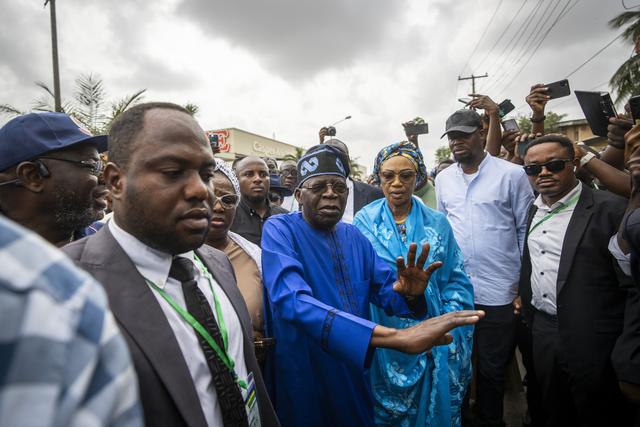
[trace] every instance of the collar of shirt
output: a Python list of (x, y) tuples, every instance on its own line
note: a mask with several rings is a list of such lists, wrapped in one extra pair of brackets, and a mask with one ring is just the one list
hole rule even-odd
[(267, 197), (265, 200), (265, 204), (267, 209), (264, 217), (260, 216), (257, 211), (252, 208), (245, 202), (244, 198), (241, 198), (240, 207), (246, 211), (250, 216), (256, 216), (261, 219), (263, 220), (267, 218), (271, 215), (271, 205)]
[[(483, 151), (484, 155), (484, 158), (479, 165), (477, 170), (476, 173), (479, 174), (484, 167), (492, 160), (493, 156), (489, 155), (486, 151)], [(464, 172), (459, 162), (457, 162), (456, 165), (456, 171), (461, 177), (464, 173)]]
[(578, 184), (567, 194), (559, 200), (550, 206), (545, 205), (547, 204), (542, 200), (542, 195), (538, 195), (534, 202), (534, 204), (539, 210), (543, 212), (547, 212), (557, 208), (558, 207), (563, 205), (575, 195), (581, 192), (582, 188), (582, 183), (578, 180)]
[[(114, 217), (107, 225), (113, 236), (134, 264), (141, 275), (155, 284), (160, 288), (164, 289), (168, 278), (173, 256), (167, 253), (151, 248), (117, 225)], [(177, 255), (189, 259), (193, 262), (194, 258), (194, 251), (189, 252)]]

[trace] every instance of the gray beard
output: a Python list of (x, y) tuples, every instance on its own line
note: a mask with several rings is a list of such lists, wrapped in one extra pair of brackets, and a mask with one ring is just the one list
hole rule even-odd
[(93, 223), (98, 217), (98, 213), (93, 207), (93, 202), (90, 195), (85, 200), (81, 200), (77, 193), (73, 190), (58, 187), (54, 189), (54, 204), (53, 209), (55, 217), (55, 222), (60, 229), (72, 232), (76, 230), (81, 230)]

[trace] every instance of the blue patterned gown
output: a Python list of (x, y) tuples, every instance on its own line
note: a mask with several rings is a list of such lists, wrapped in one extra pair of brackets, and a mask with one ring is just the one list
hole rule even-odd
[[(411, 355), (387, 349), (378, 349), (375, 353), (370, 372), (375, 404), (375, 423), (382, 426), (457, 426), (461, 424), (460, 411), (461, 403), (471, 378), (471, 359), (473, 327), (469, 326), (452, 330), (453, 344), (433, 348), (431, 354)], [(473, 289), (463, 268), (463, 258), (454, 237), (452, 229), (444, 215), (429, 208), (414, 197), (410, 214), (403, 226), (397, 226), (384, 198), (367, 205), (357, 213), (354, 223), (372, 243), (376, 251), (390, 266), (395, 266), (397, 256), (406, 257), (409, 244), (416, 241), (420, 250), (422, 244), (428, 242), (431, 248), (427, 264), (442, 260), (443, 264), (431, 277), (425, 294), (428, 308), (428, 318), (453, 311), (473, 308)], [(414, 320), (390, 316), (371, 305), (371, 321), (393, 328), (406, 328), (415, 324)]]
[(283, 427), (337, 427), (372, 426), (374, 421), (373, 408), (374, 404), (367, 370), (374, 352), (368, 347), (375, 324), (370, 321), (369, 303), (377, 304), (382, 312), (411, 316), (403, 298), (391, 288), (396, 279), (396, 266), (391, 267), (377, 255), (371, 244), (354, 226), (341, 222), (331, 231), (318, 230), (310, 226), (299, 211), (291, 214), (271, 216), (264, 226), (262, 241), (262, 264), (266, 298), (265, 322), (268, 334), (276, 339), (274, 355), (268, 363), (267, 376), (272, 400), (278, 416)]

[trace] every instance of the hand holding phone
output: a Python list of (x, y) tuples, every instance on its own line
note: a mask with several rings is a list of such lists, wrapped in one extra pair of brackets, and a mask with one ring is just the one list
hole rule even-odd
[(520, 130), (516, 120), (514, 119), (506, 119), (508, 120), (503, 120), (501, 123), (504, 131), (514, 131), (519, 132)]
[(594, 135), (605, 137), (608, 136), (609, 119), (618, 117), (615, 108), (609, 92), (599, 92), (581, 91), (575, 90), (575, 94), (577, 98)]
[(555, 99), (563, 97), (569, 96), (571, 92), (568, 80), (564, 79), (562, 80), (545, 85), (547, 89), (546, 94), (550, 99)]

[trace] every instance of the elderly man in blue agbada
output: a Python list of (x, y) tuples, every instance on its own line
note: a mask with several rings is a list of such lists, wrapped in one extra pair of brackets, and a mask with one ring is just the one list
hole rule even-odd
[(349, 191), (345, 181), (349, 171), (345, 156), (333, 146), (320, 145), (311, 148), (298, 164), (299, 183), (295, 195), (303, 211), (273, 217), (265, 224), (262, 241), (262, 258), (264, 281), (267, 292), (267, 329), (276, 339), (275, 355), (269, 368), (272, 379), (272, 397), (282, 426), (370, 426), (374, 424), (372, 395), (367, 371), (376, 347), (390, 348), (408, 353), (422, 353), (436, 345), (449, 344), (453, 338), (447, 332), (456, 327), (476, 323), (484, 313), (479, 311), (458, 311), (431, 318), (406, 329), (393, 329), (370, 321), (369, 304), (374, 304), (384, 309), (387, 314), (418, 318), (426, 316), (425, 288), (432, 273), (443, 265), (439, 261), (425, 266), (429, 252), (428, 245), (423, 246), (420, 256), (416, 260), (417, 244), (410, 245), (406, 261), (402, 258), (397, 259), (397, 272), (377, 256), (370, 242), (353, 226), (340, 221)]

